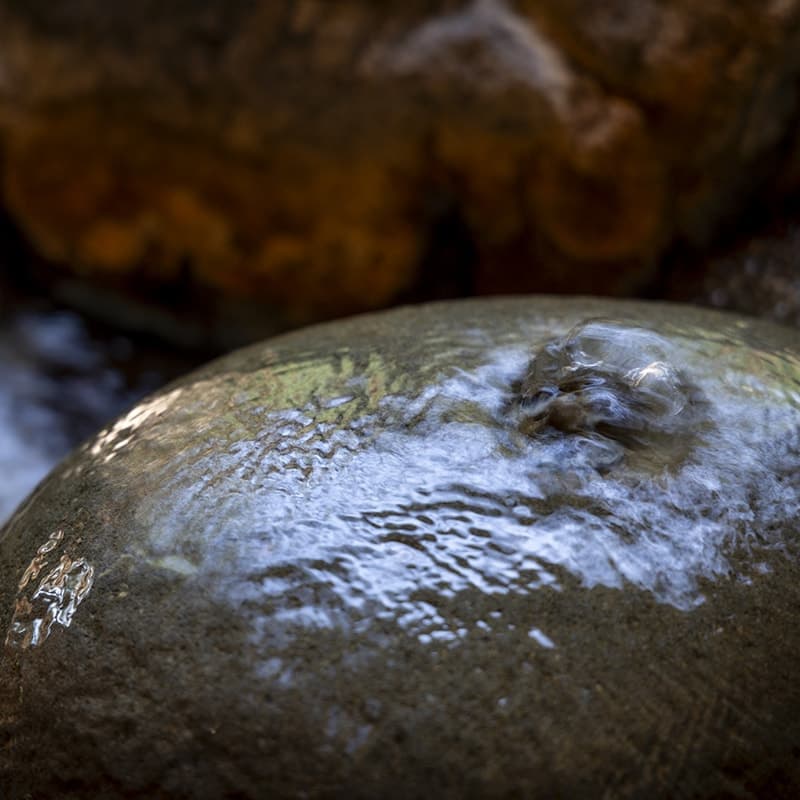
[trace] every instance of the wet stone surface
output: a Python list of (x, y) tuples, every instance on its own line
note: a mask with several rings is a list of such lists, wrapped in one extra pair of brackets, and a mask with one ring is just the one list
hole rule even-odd
[(5, 615), (0, 673), (0, 782), (9, 797), (395, 797), (464, 796), (794, 797), (800, 789), (800, 691), (796, 679), (799, 660), (800, 362), (796, 331), (675, 305), (522, 299), (421, 306), (319, 327), (267, 341), (211, 364), (145, 400), (69, 457), (0, 532), (0, 613)]

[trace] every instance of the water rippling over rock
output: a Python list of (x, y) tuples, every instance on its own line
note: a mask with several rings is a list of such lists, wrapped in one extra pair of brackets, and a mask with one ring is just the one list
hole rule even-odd
[[(129, 796), (223, 796), (260, 797), (267, 785), (279, 796), (397, 796), (399, 786), (442, 796), (588, 796), (600, 786), (619, 797), (671, 796), (677, 784), (700, 797), (734, 793), (745, 784), (761, 796), (776, 796), (775, 786), (799, 787), (800, 695), (796, 678), (800, 592), (800, 358), (794, 331), (687, 308), (578, 300), (539, 299), (468, 302), (394, 311), (280, 337), (212, 363), (139, 404), (67, 459), (0, 531), (0, 605), (10, 626), (0, 664), (0, 760), (10, 759), (18, 795), (65, 796), (64, 787), (110, 787)], [(57, 621), (33, 642), (41, 619)]]

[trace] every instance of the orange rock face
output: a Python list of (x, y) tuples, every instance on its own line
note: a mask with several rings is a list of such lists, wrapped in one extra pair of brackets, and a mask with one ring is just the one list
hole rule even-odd
[[(398, 3), (240, 0), (176, 4), (104, 4), (91, 0), (56, 10), (46, 3), (0, 0), (0, 143), (3, 203), (44, 256), (96, 282), (174, 281), (183, 274), (202, 286), (262, 299), (294, 323), (388, 304), (435, 280), (443, 219), (455, 223), (465, 253), (453, 258), (472, 291), (633, 292), (646, 284), (665, 247), (677, 238), (703, 242), (755, 192), (768, 191), (792, 157), (789, 151), (800, 70), (800, 4), (791, 0), (763, 3), (716, 0), (701, 7), (684, 0), (602, 3), (542, 0)], [(780, 190), (792, 191), (800, 177), (785, 169)]]

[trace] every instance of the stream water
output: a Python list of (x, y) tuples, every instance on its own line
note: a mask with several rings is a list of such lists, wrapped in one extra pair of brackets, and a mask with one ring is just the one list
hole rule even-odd
[(78, 314), (29, 299), (13, 305), (0, 303), (0, 526), (18, 504), (64, 455), (106, 422), (170, 378), (190, 368), (198, 359), (167, 352), (151, 342), (138, 342), (107, 328), (92, 327)]

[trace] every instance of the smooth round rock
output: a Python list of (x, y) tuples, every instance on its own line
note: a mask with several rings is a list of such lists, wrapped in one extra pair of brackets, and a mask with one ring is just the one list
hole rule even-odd
[(800, 791), (800, 355), (797, 331), (688, 307), (553, 298), (469, 301), (404, 309), (306, 329), (232, 354), (148, 398), (65, 460), (0, 531), (0, 611), (5, 642), (0, 663), (0, 783), (2, 798), (517, 797), (795, 797)]

